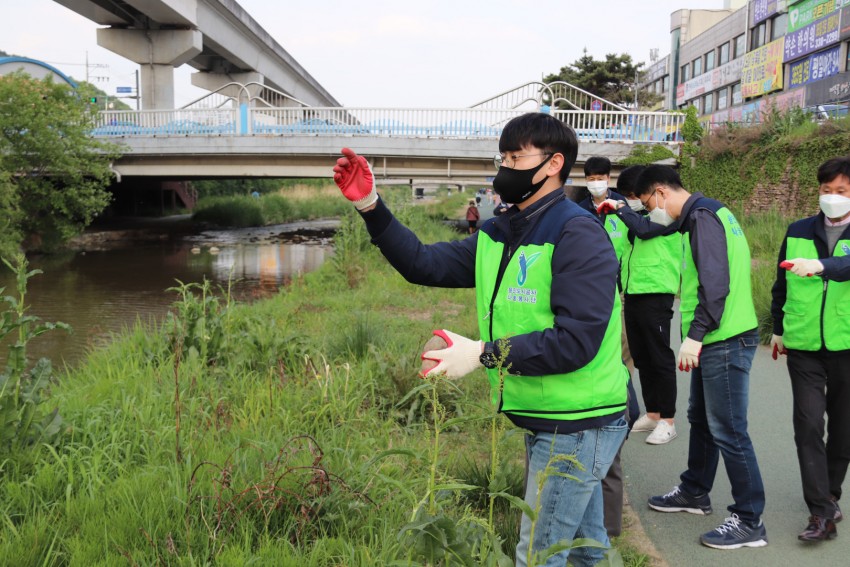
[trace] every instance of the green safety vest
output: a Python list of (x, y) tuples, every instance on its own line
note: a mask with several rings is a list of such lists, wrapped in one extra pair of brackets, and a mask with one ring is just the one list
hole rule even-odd
[(603, 222), (605, 229), (614, 248), (618, 262), (621, 262), (625, 251), (629, 248), (630, 244), (628, 240), (628, 227), (624, 224), (620, 218), (613, 214), (609, 214), (602, 217), (601, 221)]
[[(553, 420), (577, 420), (613, 414), (626, 408), (628, 371), (622, 362), (621, 339), (621, 307), (619, 297), (615, 290), (615, 305), (600, 348), (596, 356), (584, 367), (569, 373), (538, 376), (505, 374), (502, 386), (497, 368), (487, 370), (493, 404), (503, 413)], [(493, 296), (505, 244), (494, 239), (485, 231), (479, 231), (476, 254), (476, 296), (481, 340), (492, 342), (504, 338), (552, 328), (555, 320), (549, 303), (552, 281), (551, 263), (557, 237), (564, 223), (572, 216), (569, 211), (564, 215), (565, 202), (546, 214), (559, 216), (559, 223), (547, 223), (556, 227), (551, 238), (543, 238), (544, 244), (522, 244), (510, 258), (498, 288)], [(538, 227), (526, 241), (541, 242)]]
[[(692, 209), (703, 208), (713, 211), (724, 226), (730, 279), (730, 291), (726, 299), (722, 317), (718, 328), (706, 334), (702, 341), (704, 345), (715, 343), (756, 328), (758, 324), (751, 293), (751, 262), (749, 246), (743, 231), (734, 215), (721, 203), (712, 199), (702, 197), (693, 204)], [(682, 242), (683, 254), (680, 311), (682, 324), (682, 339), (687, 336), (698, 301), (699, 278), (692, 256), (689, 232), (684, 232)]]
[(621, 265), (621, 280), (625, 294), (648, 294), (653, 293), (674, 294), (679, 291), (680, 277), (680, 268), (682, 255), (681, 234), (677, 232), (669, 235), (655, 237), (645, 240), (635, 238), (631, 246), (627, 247)]
[[(787, 291), (783, 311), (783, 343), (788, 348), (807, 351), (817, 351), (824, 347), (830, 351), (836, 351), (850, 349), (850, 282), (835, 282), (816, 277), (800, 277), (789, 271), (785, 273)], [(819, 257), (813, 240), (799, 237), (787, 237), (786, 242), (786, 259)], [(836, 244), (833, 256), (850, 256), (850, 240), (842, 237)]]

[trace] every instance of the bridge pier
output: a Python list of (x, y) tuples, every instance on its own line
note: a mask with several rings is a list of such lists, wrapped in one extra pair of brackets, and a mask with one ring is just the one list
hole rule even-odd
[(174, 68), (188, 62), (201, 53), (203, 46), (201, 31), (195, 30), (169, 30), (101, 28), (97, 30), (98, 44), (140, 65), (141, 98), (142, 110), (174, 109)]

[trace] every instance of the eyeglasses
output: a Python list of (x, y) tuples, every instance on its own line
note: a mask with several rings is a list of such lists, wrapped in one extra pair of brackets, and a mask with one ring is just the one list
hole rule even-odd
[(512, 155), (508, 156), (508, 155), (503, 156), (497, 153), (494, 157), (494, 166), (498, 169), (504, 165), (505, 166), (511, 168), (515, 166), (517, 160), (524, 157), (547, 156), (552, 156), (552, 153), (537, 153), (539, 154)]

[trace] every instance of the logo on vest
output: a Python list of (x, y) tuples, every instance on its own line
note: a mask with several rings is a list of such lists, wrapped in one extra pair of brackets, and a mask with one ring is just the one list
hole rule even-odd
[(730, 230), (734, 236), (742, 236), (744, 235), (743, 231), (734, 215), (730, 213), (727, 216), (727, 220), (729, 224)]
[(536, 261), (540, 257), (541, 253), (539, 252), (526, 256), (524, 252), (520, 252), (518, 260), (519, 264), (519, 269), (517, 275), (517, 287), (508, 287), (507, 300), (512, 302), (525, 303), (536, 303), (537, 299), (537, 289), (526, 289), (523, 287), (527, 281), (529, 269)]
[(850, 246), (847, 245), (849, 244), (843, 243), (841, 246), (841, 250), (843, 251), (845, 255), (850, 255)]

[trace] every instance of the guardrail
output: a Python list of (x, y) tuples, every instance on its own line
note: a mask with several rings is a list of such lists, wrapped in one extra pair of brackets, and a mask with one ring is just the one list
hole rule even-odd
[[(167, 111), (104, 111), (98, 114), (96, 124), (91, 134), (98, 137), (179, 136), (362, 136), (404, 138), (498, 139), (505, 123), (526, 111), (510, 109), (401, 109), (317, 107), (249, 108), (244, 105), (238, 108), (224, 109), (183, 109)], [(554, 110), (552, 114), (573, 128), (580, 141), (623, 142), (678, 142), (684, 115), (677, 113), (602, 111)]]

